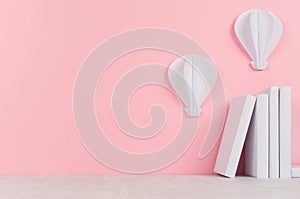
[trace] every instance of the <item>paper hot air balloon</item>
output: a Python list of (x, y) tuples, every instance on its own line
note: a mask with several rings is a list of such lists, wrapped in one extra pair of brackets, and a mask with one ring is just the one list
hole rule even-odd
[(236, 21), (234, 26), (235, 32), (239, 40), (251, 58), (252, 60), (251, 64), (254, 69), (259, 70), (264, 70), (268, 64), (267, 59), (270, 55), (277, 45), (281, 37), (283, 30), (282, 24), (279, 18), (271, 12), (259, 9), (254, 9), (245, 12), (238, 17)]
[(218, 77), (218, 73), (215, 66), (209, 59), (198, 55), (191, 54), (184, 56), (180, 57), (173, 62), (170, 66), (168, 72), (168, 77), (171, 84), (173, 88), (180, 98), (186, 107), (185, 111), (189, 117), (198, 117), (201, 111), (200, 106), (204, 101), (207, 97), (213, 88), (216, 82)]

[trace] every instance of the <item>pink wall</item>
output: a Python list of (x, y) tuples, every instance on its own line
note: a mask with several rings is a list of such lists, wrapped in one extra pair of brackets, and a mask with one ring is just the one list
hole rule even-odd
[[(117, 173), (94, 160), (81, 144), (74, 126), (72, 111), (72, 94), (74, 81), (81, 64), (92, 49), (98, 44), (110, 36), (129, 29), (153, 26), (176, 30), (191, 37), (205, 48), (217, 66), (224, 82), (228, 103), (231, 97), (248, 93), (253, 94), (271, 85), (290, 85), (293, 90), (293, 137), (292, 162), (300, 165), (300, 123), (295, 120), (300, 117), (300, 80), (299, 76), (300, 50), (299, 2), (295, 0), (276, 1), (262, 0), (243, 1), (237, 0), (193, 0), (179, 1), (175, 0), (159, 1), (155, 0), (149, 1), (134, 0), (122, 1), (85, 1), (57, 0), (49, 1), (27, 0), (0, 1), (0, 89), (1, 93), (0, 114), (0, 174), (92, 174)], [(238, 46), (232, 27), (235, 18), (242, 12), (252, 8), (263, 8), (271, 11), (280, 17), (284, 26), (284, 32), (281, 42), (269, 59), (269, 68), (263, 72), (253, 71), (249, 65), (249, 58)], [(161, 136), (166, 140), (172, 138), (172, 128), (177, 125), (179, 109), (179, 103), (167, 103), (174, 96), (159, 87), (149, 86), (132, 98), (137, 107), (130, 105), (133, 119), (139, 124), (149, 123), (145, 108), (157, 102), (165, 104), (167, 112), (170, 111), (164, 132)], [(200, 122), (199, 132), (193, 144), (183, 157), (170, 166), (156, 173), (201, 174), (211, 173), (216, 156), (217, 146), (203, 161), (196, 158), (210, 117), (204, 115)], [(118, 67), (127, 66), (120, 71), (125, 72), (135, 65), (150, 62), (169, 63), (171, 58), (154, 51), (146, 51), (128, 55), (113, 65), (106, 75), (107, 81), (116, 79), (120, 73)], [(106, 128), (111, 131), (107, 136), (115, 140), (116, 144), (133, 151), (143, 152), (156, 149), (166, 144), (159, 140), (135, 143), (119, 136), (112, 121), (107, 118)], [(210, 108), (206, 102), (202, 110), (209, 115)], [(148, 92), (156, 92), (157, 98), (151, 99)], [(97, 103), (97, 112), (103, 111)], [(142, 104), (141, 99), (148, 99)]]

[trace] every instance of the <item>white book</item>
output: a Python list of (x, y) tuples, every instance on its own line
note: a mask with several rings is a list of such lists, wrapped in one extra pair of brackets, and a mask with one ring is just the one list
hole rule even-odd
[(295, 178), (300, 178), (300, 166), (292, 166), (291, 173), (292, 177)]
[(279, 88), (274, 86), (272, 86), (259, 93), (269, 94), (269, 178), (279, 178), (279, 102), (278, 104), (279, 96)]
[(289, 87), (281, 87), (279, 93), (279, 151), (280, 155), (279, 157), (280, 171), (280, 178), (290, 178), (291, 176), (291, 88)]
[(257, 98), (253, 96), (247, 95), (248, 96), (237, 97), (233, 98), (230, 106), (222, 138), (216, 161), (215, 167), (214, 168), (214, 172), (232, 178), (235, 176), (238, 165), (243, 147), (253, 111), (256, 99)]
[(269, 164), (268, 166), (269, 160), (269, 149), (268, 145), (269, 141), (269, 132), (268, 127), (269, 129), (268, 120), (269, 115), (268, 104), (268, 94), (258, 94), (257, 97), (254, 111), (251, 120), (249, 129), (247, 135), (245, 145), (245, 175), (252, 176), (258, 178), (269, 178)]

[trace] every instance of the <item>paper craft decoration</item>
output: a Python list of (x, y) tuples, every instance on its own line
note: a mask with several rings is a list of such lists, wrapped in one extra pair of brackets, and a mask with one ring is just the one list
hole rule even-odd
[(180, 98), (186, 107), (185, 111), (189, 117), (198, 117), (201, 111), (200, 106), (208, 96), (211, 91), (216, 83), (218, 74), (215, 66), (209, 59), (202, 56), (197, 55), (193, 54), (189, 54), (178, 58), (170, 65), (168, 72), (168, 77), (171, 84), (173, 88)]
[(279, 18), (271, 12), (259, 9), (254, 9), (245, 12), (238, 17), (235, 23), (234, 27), (237, 37), (251, 58), (252, 60), (251, 64), (254, 69), (259, 70), (264, 70), (268, 64), (267, 59), (277, 45), (281, 37), (283, 31), (283, 27), (281, 22)]
[(252, 176), (258, 178), (264, 178), (264, 179), (269, 177), (269, 157), (268, 159), (269, 154), (269, 150), (268, 145), (269, 141), (268, 120), (269, 115), (268, 104), (268, 94), (258, 94), (256, 102), (249, 129), (247, 135), (245, 145), (245, 175)]
[(256, 100), (256, 97), (248, 95), (241, 97), (236, 97), (232, 100), (229, 111), (222, 138), (220, 147), (218, 153), (216, 163), (214, 168), (214, 172), (232, 178), (235, 176), (238, 165), (244, 144), (246, 136), (255, 104)]
[(269, 178), (279, 178), (279, 101), (279, 88), (275, 86), (272, 86), (260, 92), (261, 93), (268, 94), (269, 98), (269, 104), (268, 102), (269, 108), (269, 122), (268, 120), (269, 128)]
[(291, 178), (291, 88), (289, 87), (281, 87), (279, 93), (279, 140), (280, 164), (279, 169), (280, 167), (280, 178)]

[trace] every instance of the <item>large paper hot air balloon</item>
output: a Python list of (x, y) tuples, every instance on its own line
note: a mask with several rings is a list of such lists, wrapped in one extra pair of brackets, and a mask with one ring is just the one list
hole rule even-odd
[(277, 45), (282, 35), (283, 29), (280, 19), (275, 15), (271, 12), (259, 9), (254, 9), (245, 12), (238, 17), (235, 23), (234, 29), (237, 36), (239, 40), (251, 58), (252, 60), (251, 64), (254, 69), (259, 70), (264, 70), (268, 64), (267, 59)]
[(207, 97), (217, 81), (218, 73), (213, 63), (208, 59), (202, 56), (191, 54), (184, 56), (180, 57), (173, 62), (170, 66), (168, 72), (168, 77), (171, 84), (173, 88), (176, 92), (186, 107), (185, 111), (189, 117), (195, 117), (199, 116), (201, 111), (200, 106), (204, 101)]

